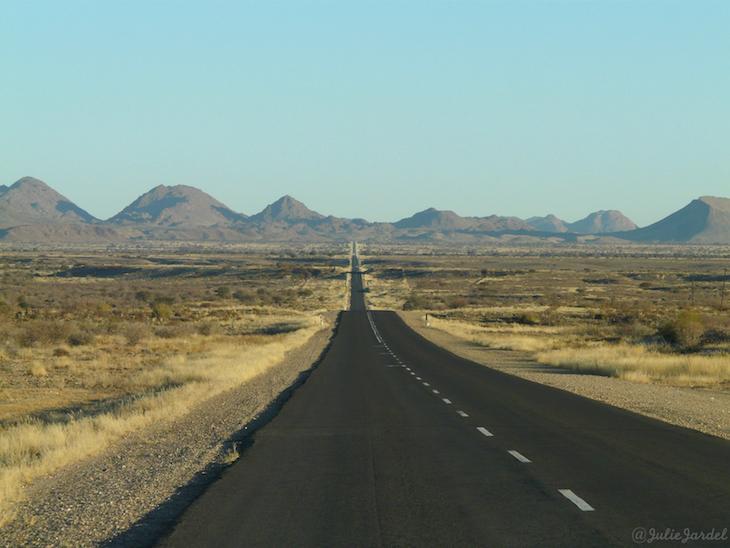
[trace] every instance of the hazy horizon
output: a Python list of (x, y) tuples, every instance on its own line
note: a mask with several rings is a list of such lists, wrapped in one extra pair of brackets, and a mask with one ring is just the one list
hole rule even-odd
[(730, 2), (568, 2), (374, 2), (359, 7), (332, 2), (260, 3), (129, 2), (119, 5), (79, 2), (45, 2), (5, 5), (0, 23), (0, 50), (5, 52), (0, 90), (0, 184), (9, 184), (26, 175), (39, 178), (97, 217), (108, 218), (156, 184), (197, 186), (237, 211), (253, 214), (286, 193), (321, 213), (391, 222), (432, 206), (465, 216), (512, 215), (524, 218), (551, 213), (572, 222), (597, 209), (618, 209), (642, 226), (655, 222), (701, 195), (729, 195), (730, 66)]
[[(10, 183), (0, 183), (8, 187), (26, 177), (42, 181), (93, 216), (100, 220), (105, 221), (116, 215), (141, 196), (136, 196), (123, 204), (120, 204), (109, 216), (98, 216), (96, 212), (83, 207), (74, 197), (70, 196), (61, 189), (40, 178), (26, 175)], [(250, 216), (260, 212), (267, 206), (287, 196), (301, 202), (308, 208), (325, 216), (332, 215), (336, 217), (357, 218), (340, 215), (336, 212), (322, 211), (293, 195), (287, 193), (272, 198), (258, 209), (249, 211), (238, 208), (233, 204), (222, 202), (233, 211)], [(393, 223), (410, 217), (427, 209), (434, 208), (442, 211), (449, 209), (439, 207), (434, 204), (420, 209), (411, 211), (396, 218), (386, 219), (374, 219), (366, 217), (359, 217), (371, 222), (378, 222)], [(509, 212), (486, 212), (473, 215), (466, 215), (457, 210), (453, 212), (463, 217), (487, 217), (491, 215), (496, 215), (506, 217), (519, 217)], [(582, 220), (589, 215), (602, 210), (600, 209), (588, 211), (576, 218), (566, 218), (556, 215), (561, 221), (572, 222)], [(657, 219), (644, 224), (637, 223), (639, 227), (646, 226), (664, 218), (687, 204), (683, 204), (667, 212)], [(521, 217), (526, 220), (532, 217), (544, 217), (551, 214), (555, 215), (552, 211), (534, 215)], [(195, 185), (184, 185), (194, 187), (210, 195), (205, 188), (195, 187)], [(146, 190), (141, 194), (149, 192), (158, 185), (154, 185)], [(702, 197), (697, 195), (692, 200)], [(602, 208), (604, 210), (618, 208)], [(218, 196), (211, 195), (215, 200)], [(617, 209), (623, 213), (622, 209)]]

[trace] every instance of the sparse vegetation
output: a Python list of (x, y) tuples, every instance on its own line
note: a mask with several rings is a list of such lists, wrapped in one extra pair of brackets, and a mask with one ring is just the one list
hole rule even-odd
[(129, 431), (186, 413), (195, 404), (262, 373), (281, 360), (287, 351), (302, 345), (323, 326), (321, 312), (339, 309), (348, 259), (340, 247), (305, 256), (278, 248), (262, 254), (235, 254), (185, 251), (132, 253), (27, 253), (15, 251), (0, 253), (3, 281), (0, 298), (7, 305), (0, 308), (0, 511), (7, 520), (13, 503), (22, 493), (21, 487), (34, 478), (98, 451)]
[(618, 377), (641, 382), (662, 382), (680, 385), (730, 387), (730, 318), (724, 308), (722, 281), (730, 252), (727, 248), (635, 247), (611, 250), (582, 247), (504, 249), (498, 248), (457, 252), (432, 248), (419, 250), (420, 254), (398, 255), (396, 248), (368, 248), (373, 256), (367, 257), (369, 300), (376, 307), (428, 312), (430, 325), (481, 345), (531, 353), (539, 362), (577, 371)]

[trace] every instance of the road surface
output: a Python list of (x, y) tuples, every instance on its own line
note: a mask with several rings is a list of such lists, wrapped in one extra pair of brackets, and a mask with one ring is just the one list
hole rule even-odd
[[(667, 527), (676, 535), (712, 533), (722, 538), (722, 529), (730, 526), (730, 442), (677, 427), (552, 388), (513, 377), (457, 357), (421, 338), (391, 312), (367, 312), (363, 302), (361, 275), (353, 273), (351, 311), (343, 313), (337, 334), (324, 360), (269, 424), (255, 434), (253, 445), (182, 516), (172, 532), (161, 543), (166, 546), (511, 546), (632, 546), (632, 536), (666, 533)], [(728, 545), (730, 540), (706, 540), (708, 546)], [(359, 261), (354, 257), (353, 270), (359, 273)]]

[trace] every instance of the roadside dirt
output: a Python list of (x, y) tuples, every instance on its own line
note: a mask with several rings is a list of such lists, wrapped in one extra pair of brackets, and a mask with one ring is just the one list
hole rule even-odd
[[(179, 419), (165, 422), (127, 436), (102, 454), (72, 465), (51, 476), (34, 481), (19, 509), (17, 518), (0, 530), (0, 546), (48, 546), (147, 545), (169, 526), (182, 508), (219, 474), (227, 461), (234, 460), (246, 439), (246, 426), (264, 419), (269, 405), (319, 360), (334, 332), (324, 328), (302, 347), (287, 354), (285, 360), (264, 374), (241, 386), (207, 400)], [(327, 319), (334, 325), (334, 314)]]

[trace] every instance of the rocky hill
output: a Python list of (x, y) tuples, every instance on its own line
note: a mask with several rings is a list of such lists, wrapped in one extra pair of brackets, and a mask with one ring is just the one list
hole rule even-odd
[(54, 190), (42, 181), (31, 177), (25, 177), (0, 191), (0, 228), (6, 228), (25, 225), (38, 224), (71, 223), (91, 223), (97, 221), (94, 217)]
[(730, 199), (718, 197), (705, 196), (694, 200), (685, 207), (657, 222), (646, 227), (627, 232), (622, 232), (615, 235), (622, 238), (642, 242), (679, 242), (702, 243), (717, 243), (730, 244)]
[(245, 216), (232, 210), (206, 193), (192, 186), (180, 185), (171, 186), (159, 185), (141, 196), (108, 221), (113, 224), (130, 225), (150, 225), (185, 228), (198, 227), (225, 226), (243, 221)]

